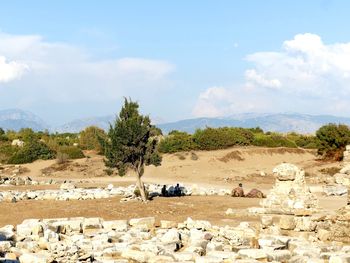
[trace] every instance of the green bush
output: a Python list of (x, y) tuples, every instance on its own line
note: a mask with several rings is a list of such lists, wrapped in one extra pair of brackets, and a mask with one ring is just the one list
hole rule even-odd
[(318, 140), (318, 153), (326, 158), (330, 158), (338, 160), (342, 159), (344, 150), (346, 145), (350, 144), (350, 130), (347, 125), (339, 124), (328, 124), (319, 128), (317, 132), (316, 131), (316, 136)]
[(199, 129), (194, 133), (193, 137), (193, 141), (198, 145), (199, 149), (204, 150), (211, 150), (222, 149), (237, 145), (249, 145), (253, 142), (254, 136), (252, 132), (247, 129), (239, 128), (233, 128), (226, 127), (222, 128), (207, 128), (203, 130)]
[(254, 146), (269, 147), (280, 147), (297, 148), (297, 146), (295, 142), (280, 134), (276, 133), (270, 133), (262, 134), (264, 133), (260, 134), (256, 134), (254, 135), (254, 139), (252, 143)]
[(95, 126), (91, 126), (84, 129), (84, 130), (80, 132), (79, 141), (79, 145), (82, 149), (89, 150), (95, 150), (99, 152), (103, 151), (102, 150), (100, 139), (106, 140), (107, 136), (104, 130), (99, 128)]
[(21, 148), (18, 148), (16, 152), (9, 158), (8, 163), (13, 164), (17, 164), (30, 163), (36, 160), (41, 159), (46, 160), (55, 158), (55, 152), (50, 149), (47, 145), (42, 142), (35, 140), (28, 142)]
[(11, 157), (16, 151), (16, 147), (11, 146), (11, 144), (12, 143), (3, 141), (2, 143), (0, 140), (0, 163), (7, 163), (8, 161)]
[(159, 151), (163, 153), (172, 153), (182, 151), (189, 151), (197, 148), (197, 146), (194, 142), (191, 135), (185, 132), (173, 131), (170, 134), (159, 142)]
[(67, 155), (69, 159), (75, 159), (84, 158), (85, 156), (81, 149), (77, 147), (73, 146), (62, 146), (58, 148), (57, 152), (62, 154), (66, 154)]

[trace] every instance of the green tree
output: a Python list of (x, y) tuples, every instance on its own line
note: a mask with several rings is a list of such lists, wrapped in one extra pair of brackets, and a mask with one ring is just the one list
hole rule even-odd
[(144, 166), (153, 164), (157, 166), (161, 164), (161, 158), (157, 151), (158, 140), (153, 135), (153, 127), (148, 116), (144, 116), (140, 115), (138, 110), (139, 106), (138, 103), (125, 99), (124, 104), (114, 124), (114, 126), (110, 125), (107, 141), (102, 139), (106, 160), (105, 161), (105, 165), (110, 168), (116, 168), (120, 176), (125, 175), (129, 168), (136, 172), (136, 183), (141, 195), (142, 200), (146, 202), (146, 195), (144, 185), (142, 182), (141, 178), (144, 173)]
[(0, 127), (0, 136), (1, 136), (5, 135), (5, 131)]
[(350, 144), (350, 129), (347, 125), (339, 124), (328, 124), (319, 128), (316, 133), (316, 136), (318, 140), (318, 153), (326, 157), (327, 158), (331, 158), (339, 160), (343, 158), (342, 154), (344, 150), (346, 145)]

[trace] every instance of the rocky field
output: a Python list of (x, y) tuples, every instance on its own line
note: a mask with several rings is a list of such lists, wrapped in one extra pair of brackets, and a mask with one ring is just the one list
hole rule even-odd
[[(236, 148), (210, 152), (196, 152), (198, 159), (194, 160), (187, 154), (165, 156), (162, 167), (151, 167), (146, 170), (145, 179), (148, 191), (152, 200), (143, 204), (135, 194), (132, 174), (122, 178), (104, 175), (102, 158), (94, 155), (87, 159), (78, 160), (60, 167), (52, 161), (40, 161), (33, 164), (20, 166), (1, 166), (0, 175), (0, 262), (22, 262), (26, 263), (57, 262), (344, 262), (350, 262), (350, 207), (347, 203), (350, 174), (350, 166), (346, 158), (344, 163), (326, 163), (318, 161), (313, 152), (284, 149), (244, 148)], [(266, 198), (231, 197), (231, 190), (239, 184), (243, 182), (242, 193), (262, 191)], [(174, 197), (174, 186), (180, 182), (182, 197)], [(170, 197), (161, 197), (161, 189), (165, 185)], [(350, 151), (348, 147), (346, 157)]]

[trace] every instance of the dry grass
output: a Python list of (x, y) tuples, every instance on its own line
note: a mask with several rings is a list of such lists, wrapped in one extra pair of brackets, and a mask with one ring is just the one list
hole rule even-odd
[(325, 167), (327, 168), (323, 168), (319, 170), (320, 173), (333, 176), (334, 174), (339, 173), (340, 169), (339, 167)]
[(268, 155), (281, 154), (288, 154), (286, 153), (293, 154), (298, 154), (313, 153), (316, 151), (312, 150), (297, 148), (291, 148), (280, 147), (276, 148), (272, 148), (264, 149), (259, 148), (255, 149), (251, 149), (249, 152), (250, 155), (255, 154), (264, 154)]
[(228, 153), (222, 157), (220, 158), (218, 158), (218, 160), (226, 163), (232, 160), (243, 161), (245, 160), (242, 156), (241, 152), (236, 150), (237, 151), (233, 151)]

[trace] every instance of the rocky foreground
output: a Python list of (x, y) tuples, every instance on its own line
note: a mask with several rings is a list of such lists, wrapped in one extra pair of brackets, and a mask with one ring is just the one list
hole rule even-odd
[(105, 221), (101, 218), (69, 218), (40, 220), (36, 219), (28, 219), (16, 227), (9, 225), (0, 229), (0, 253), (3, 257), (4, 262), (40, 263), (51, 262), (169, 262), (273, 262), (350, 262), (350, 246), (346, 246), (339, 243), (324, 243), (310, 240), (300, 237), (262, 233), (245, 221), (236, 227), (222, 227), (212, 226), (208, 221), (194, 220), (188, 218), (185, 222), (177, 224), (171, 221), (161, 221), (160, 225), (156, 227), (154, 217), (125, 220)]

